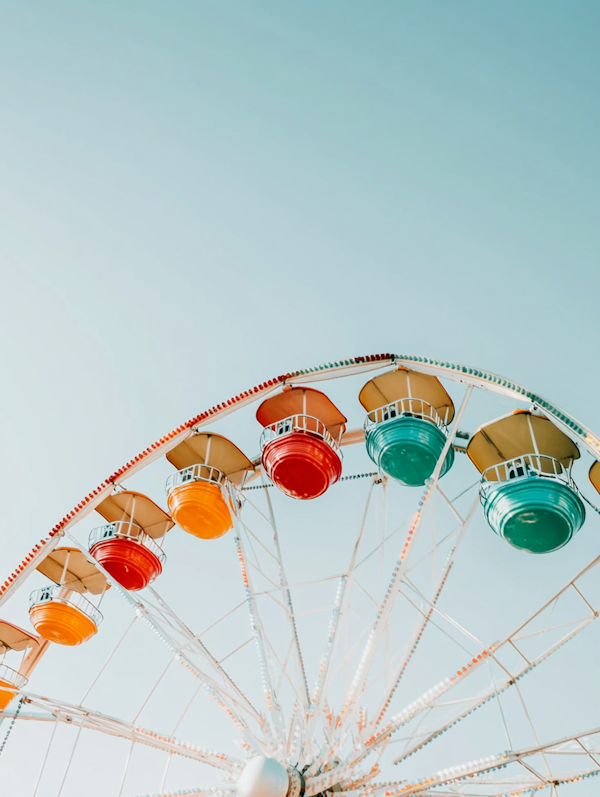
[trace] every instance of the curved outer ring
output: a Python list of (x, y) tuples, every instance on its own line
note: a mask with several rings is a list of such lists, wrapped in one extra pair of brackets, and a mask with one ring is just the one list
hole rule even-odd
[(11, 575), (0, 586), (0, 606), (16, 591), (27, 575), (57, 544), (68, 528), (90, 513), (110, 493), (120, 478), (129, 477), (168, 452), (197, 429), (265, 396), (286, 384), (306, 383), (382, 369), (394, 365), (401, 365), (419, 371), (518, 399), (528, 400), (580, 442), (595, 458), (600, 459), (600, 439), (581, 423), (563, 410), (537, 394), (512, 381), (493, 373), (455, 363), (411, 355), (396, 355), (387, 353), (352, 358), (287, 373), (269, 380), (203, 412), (180, 426), (147, 448), (110, 476), (88, 495), (70, 512), (35, 546)]

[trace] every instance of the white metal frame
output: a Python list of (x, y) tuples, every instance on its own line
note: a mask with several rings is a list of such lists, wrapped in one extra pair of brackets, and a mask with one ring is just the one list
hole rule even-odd
[(177, 487), (197, 481), (202, 481), (220, 487), (223, 491), (226, 487), (227, 481), (226, 477), (218, 468), (200, 463), (182, 469), (169, 476), (166, 482), (165, 489), (167, 496)]
[(61, 603), (71, 606), (86, 615), (96, 626), (100, 625), (103, 619), (102, 613), (82, 594), (61, 585), (48, 585), (32, 592), (30, 596), (30, 609), (42, 605), (49, 603)]
[[(425, 358), (389, 355), (374, 359), (362, 358), (285, 376), (220, 407), (168, 437), (121, 470), (120, 481), (146, 466), (203, 426), (276, 390), (282, 384), (302, 384), (399, 365), (466, 384), (467, 390), (433, 474), (425, 488), (382, 599), (376, 602), (376, 615), (335, 727), (326, 732), (327, 744), (319, 746), (313, 738), (327, 711), (327, 688), (344, 618), (351, 609), (350, 588), (361, 589), (358, 552), (376, 478), (370, 481), (364, 514), (347, 572), (341, 575), (318, 679), (312, 693), (308, 687), (292, 599), (292, 589), (285, 574), (278, 529), (268, 492), (269, 484), (263, 483), (269, 539), (260, 535), (246, 523), (244, 506), (251, 503), (250, 496), (227, 485), (235, 499), (234, 536), (244, 581), (252, 635), (258, 651), (266, 701), (265, 711), (254, 706), (229, 676), (225, 668), (152, 587), (140, 597), (115, 586), (139, 617), (143, 619), (232, 720), (249, 755), (295, 756), (305, 770), (306, 797), (316, 795), (335, 787), (339, 797), (461, 794), (465, 783), (503, 789), (503, 782), (495, 774), (498, 768), (514, 764), (522, 768), (521, 783), (511, 784), (511, 795), (544, 788), (556, 789), (565, 782), (591, 777), (600, 771), (600, 755), (597, 730), (517, 751), (509, 752), (440, 772), (415, 784), (376, 781), (377, 770), (366, 759), (379, 758), (397, 733), (418, 717), (432, 717), (432, 724), (416, 726), (395, 763), (400, 763), (490, 700), (498, 699), (503, 692), (517, 687), (520, 680), (597, 618), (600, 608), (580, 583), (600, 562), (599, 556), (504, 639), (486, 646), (459, 671), (428, 690), (422, 697), (387, 719), (393, 696), (428, 625), (441, 613), (438, 603), (476, 504), (464, 517), (439, 488), (438, 478), (474, 387), (521, 400), (525, 398), (595, 456), (600, 457), (600, 440), (590, 430), (549, 402), (510, 381), (484, 371)], [(244, 763), (127, 724), (98, 712), (25, 693), (26, 703), (45, 712), (37, 715), (23, 711), (18, 721), (45, 720), (66, 722), (150, 745), (166, 753), (186, 755), (225, 771), (235, 779)], [(423, 534), (423, 520), (434, 496), (441, 496), (458, 520), (450, 541), (450, 550), (428, 596), (420, 592), (410, 578), (415, 541)], [(397, 600), (408, 601), (421, 612), (405, 656), (396, 661), (374, 713), (365, 721), (361, 705), (378, 652), (385, 646), (386, 624)], [(111, 491), (114, 481), (103, 484), (35, 549), (0, 590), (0, 604), (9, 598), (65, 533), (85, 551), (70, 529)], [(259, 598), (266, 594), (280, 606), (289, 633), (289, 654), (280, 662), (259, 608)], [(528, 757), (570, 754), (573, 744), (591, 767), (565, 777), (542, 774), (527, 764)], [(485, 691), (466, 701), (448, 701), (449, 693), (491, 662), (504, 674)], [(543, 613), (574, 596), (578, 599), (582, 613), (564, 625), (566, 630), (557, 642), (551, 635), (562, 627), (549, 625), (533, 630)], [(297, 429), (319, 433), (306, 425), (306, 416), (295, 416), (266, 428), (260, 445)], [(299, 698), (290, 716), (285, 719), (277, 690), (284, 674)], [(549, 474), (532, 454), (522, 458), (535, 473), (571, 484), (570, 472), (561, 467)], [(550, 640), (533, 660), (527, 658), (519, 643), (534, 632), (542, 643), (546, 635)], [(208, 787), (180, 793), (228, 797), (236, 790)], [(274, 580), (256, 555), (255, 547), (275, 566), (278, 576)], [(517, 653), (518, 664), (510, 666), (501, 658), (507, 649)], [(451, 707), (453, 714), (442, 722), (436, 721), (436, 709)], [(338, 445), (327, 431), (319, 435), (339, 453)], [(254, 581), (259, 576), (272, 584), (267, 590), (259, 588)], [(37, 591), (50, 601), (48, 591), (51, 587)], [(499, 797), (505, 791), (484, 792)], [(427, 556), (435, 557), (435, 544)]]
[(571, 475), (571, 469), (564, 466), (560, 461), (553, 457), (536, 453), (528, 453), (489, 467), (482, 474), (482, 489), (488, 488), (500, 482), (510, 481), (534, 476), (561, 481), (573, 489), (577, 489)]
[(276, 440), (298, 432), (304, 432), (318, 437), (330, 446), (341, 458), (342, 454), (339, 448), (339, 444), (320, 420), (316, 417), (304, 414), (297, 414), (287, 417), (265, 427), (262, 433), (260, 440), (261, 452), (270, 443)]
[(27, 684), (28, 679), (17, 671), (2, 662), (0, 665), (0, 682), (6, 682), (0, 686), (0, 691), (8, 692), (13, 690), (7, 688), (5, 684), (8, 684), (13, 687), (14, 691), (17, 692), (22, 689)]
[(401, 398), (368, 412), (365, 421), (365, 433), (367, 434), (377, 426), (395, 421), (403, 417), (412, 417), (433, 423), (446, 434), (447, 430), (447, 424), (439, 415), (435, 408), (425, 400), (411, 397)]
[(92, 529), (89, 536), (88, 542), (90, 549), (97, 544), (112, 539), (119, 539), (128, 541), (134, 544), (140, 545), (146, 548), (163, 564), (166, 562), (166, 555), (160, 546), (138, 525), (129, 521), (117, 521)]

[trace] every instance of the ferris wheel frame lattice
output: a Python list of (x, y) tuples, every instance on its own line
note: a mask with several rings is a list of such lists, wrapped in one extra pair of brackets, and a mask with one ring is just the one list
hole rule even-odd
[[(558, 796), (563, 788), (600, 775), (600, 726), (551, 740), (535, 737), (532, 744), (433, 771), (422, 779), (388, 777), (388, 766), (401, 765), (480, 708), (515, 690), (523, 678), (597, 619), (600, 601), (587, 590), (589, 579), (600, 574), (599, 554), (500, 639), (486, 641), (477, 652), (410, 703), (398, 705), (398, 686), (424, 637), (438, 617), (453, 622), (438, 606), (466, 530), (481, 503), (491, 529), (514, 547), (542, 554), (565, 546), (597, 507), (577, 489), (570, 470), (581, 450), (600, 461), (600, 439), (580, 422), (544, 398), (507, 379), (479, 369), (423, 357), (383, 354), (349, 359), (278, 376), (201, 413), (148, 447), (93, 490), (42, 539), (0, 585), (0, 607), (7, 602), (36, 570), (54, 582), (32, 594), (30, 618), (39, 636), (0, 620), (0, 653), (24, 656), (18, 668), (0, 664), (0, 756), (10, 755), (10, 736), (17, 725), (40, 717), (117, 737), (171, 756), (182, 756), (213, 768), (223, 783), (172, 791), (165, 786), (168, 767), (153, 797), (180, 794), (219, 797), (400, 797), (407, 795), (494, 797), (538, 793)], [(239, 743), (239, 755), (211, 750), (89, 708), (33, 693), (28, 684), (50, 644), (77, 645), (96, 635), (103, 615), (83, 594), (102, 595), (109, 585), (131, 606), (132, 616), (143, 620), (225, 714)], [(207, 539), (230, 533), (234, 539), (262, 682), (260, 704), (248, 694), (153, 585), (166, 566), (161, 542), (174, 523), (194, 536)], [(348, 566), (340, 577), (314, 685), (309, 678), (282, 551), (279, 525), (270, 493), (278, 486), (287, 501), (316, 499), (340, 482), (358, 480), (367, 486), (364, 513)], [(360, 551), (373, 490), (399, 483), (414, 505), (393, 564), (375, 597), (359, 583)], [(252, 461), (210, 426), (258, 402), (262, 456)], [(359, 395), (367, 416), (364, 429), (346, 429), (346, 418), (319, 389), (331, 379), (362, 376), (369, 380)], [(476, 498), (466, 510), (440, 488), (440, 479), (452, 468), (454, 457), (467, 452), (482, 481)], [(482, 391), (527, 405), (468, 434), (460, 426), (474, 391)], [(167, 481), (168, 513), (149, 497), (126, 488), (124, 482), (165, 457), (178, 471)], [(342, 625), (350, 611), (350, 590), (357, 585), (373, 604), (372, 614), (351, 655), (341, 650)], [(413, 607), (415, 619), (400, 655), (388, 653), (393, 615), (400, 597)], [(424, 521), (436, 499), (455, 521), (451, 532), (420, 550)], [(374, 467), (364, 474), (342, 472), (340, 447), (364, 445)], [(277, 605), (284, 628), (281, 651), (270, 636), (261, 601), (266, 594)], [(96, 509), (109, 524), (93, 531), (87, 546), (74, 535), (74, 527)], [(424, 592), (413, 578), (414, 557), (432, 562), (431, 589)], [(547, 623), (547, 611), (572, 604), (578, 602), (574, 618), (555, 626)], [(333, 708), (332, 690), (339, 687), (339, 661), (353, 662), (341, 702)], [(463, 691), (492, 665), (498, 674), (473, 696)], [(457, 411), (442, 384), (459, 383), (464, 394)], [(539, 647), (533, 657), (525, 653), (524, 641), (534, 636)], [(268, 533), (256, 532), (247, 516), (254, 511)], [(211, 445), (223, 464), (218, 469), (209, 460)], [(554, 763), (567, 759), (579, 762), (569, 771)], [(392, 745), (403, 732), (409, 733), (401, 751)], [(267, 571), (254, 549), (260, 547), (272, 570)], [(600, 480), (594, 465), (589, 476), (598, 492)], [(211, 521), (200, 529), (194, 525), (198, 513)], [(36, 781), (36, 794), (43, 777), (47, 753)], [(422, 731), (421, 722), (433, 716), (433, 725)], [(123, 796), (127, 765), (117, 796)], [(74, 748), (58, 793), (62, 793)]]

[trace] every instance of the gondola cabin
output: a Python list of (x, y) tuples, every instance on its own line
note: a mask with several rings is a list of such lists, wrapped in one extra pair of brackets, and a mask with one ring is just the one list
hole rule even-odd
[(248, 474), (254, 470), (252, 462), (227, 438), (211, 433), (198, 433), (186, 439), (167, 454), (167, 459), (178, 471), (168, 479), (166, 486), (169, 510), (177, 524), (185, 531), (201, 539), (217, 539), (232, 528), (232, 503), (229, 486), (240, 487)]
[[(454, 404), (439, 380), (435, 377), (401, 367), (378, 376), (366, 383), (359, 394), (359, 400), (367, 412), (365, 424), (365, 440), (368, 454), (380, 471), (402, 484), (409, 486), (423, 486), (432, 475), (447, 440), (447, 426), (454, 418)], [(442, 465), (440, 476), (444, 475), (453, 464), (454, 452), (450, 446)]]
[(340, 443), (347, 419), (326, 395), (314, 389), (302, 387), (287, 387), (280, 393), (264, 401), (257, 410), (257, 419), (264, 428), (261, 439), (262, 464), (266, 473), (276, 486), (287, 495), (302, 500), (313, 499), (321, 495), (340, 478), (342, 467)]
[(24, 656), (28, 650), (38, 647), (39, 641), (38, 637), (6, 621), (0, 621), (0, 711), (4, 710), (14, 698), (17, 692), (27, 684), (27, 678), (22, 671), (22, 663), (18, 670), (11, 667), (5, 663), (5, 658), (12, 653), (24, 652)]
[(35, 568), (55, 583), (32, 592), (30, 596), (30, 619), (37, 632), (45, 639), (58, 644), (69, 646), (79, 645), (91, 639), (96, 633), (103, 618), (98, 608), (86, 597), (86, 592), (95, 595), (102, 595), (109, 586), (105, 577), (93, 562), (90, 562), (85, 554), (77, 548), (64, 547), (55, 549)]
[(174, 523), (170, 516), (147, 496), (133, 491), (123, 491), (110, 495), (95, 508), (108, 523), (92, 530), (88, 541), (90, 553), (119, 584), (129, 591), (137, 591), (149, 585), (161, 574), (166, 558), (160, 544), (167, 532), (173, 527)]
[(582, 525), (585, 519), (585, 509), (571, 476), (572, 463), (581, 455), (575, 443), (546, 417), (524, 410), (518, 410), (483, 426), (472, 436), (467, 448), (468, 455), (482, 475), (480, 494), (485, 516), (490, 527), (500, 536), (517, 549), (533, 553), (548, 553), (563, 548)]

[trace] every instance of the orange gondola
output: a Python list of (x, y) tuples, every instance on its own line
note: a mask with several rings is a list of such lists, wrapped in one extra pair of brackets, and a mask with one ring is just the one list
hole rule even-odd
[(595, 461), (592, 465), (589, 471), (589, 479), (592, 484), (597, 492), (600, 493), (600, 461)]
[(132, 591), (140, 590), (154, 581), (161, 573), (166, 557), (156, 540), (161, 540), (174, 524), (170, 516), (145, 495), (131, 491), (124, 491), (111, 495), (95, 508), (109, 523), (92, 530), (89, 539), (90, 553), (118, 583), (126, 589)]
[(73, 646), (81, 644), (94, 636), (103, 618), (97, 607), (83, 595), (88, 592), (94, 595), (102, 594), (109, 586), (104, 575), (78, 548), (56, 548), (37, 566), (37, 570), (47, 576), (54, 584), (34, 591), (30, 597), (30, 619), (37, 632), (45, 639), (62, 645)]
[(203, 539), (215, 539), (224, 535), (233, 525), (232, 511), (233, 507), (229, 484), (240, 487), (248, 474), (254, 470), (252, 462), (228, 439), (214, 433), (198, 433), (185, 440), (167, 454), (167, 459), (179, 470), (167, 480), (166, 488), (169, 509), (175, 521), (184, 531)]
[(265, 428), (261, 437), (262, 463), (266, 473), (277, 487), (287, 495), (299, 499), (312, 499), (321, 495), (340, 478), (342, 468), (340, 443), (347, 419), (326, 395), (312, 388), (296, 387), (287, 387), (280, 393), (264, 401), (257, 410), (256, 418)]
[[(0, 621), (0, 654), (3, 656), (10, 651), (17, 652), (26, 651), (39, 645), (39, 638), (20, 628), (5, 621)], [(27, 678), (24, 672), (24, 661), (17, 671), (4, 663), (0, 664), (0, 711), (4, 710), (14, 698), (18, 691), (22, 689), (27, 683)]]

